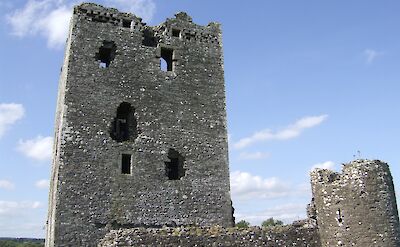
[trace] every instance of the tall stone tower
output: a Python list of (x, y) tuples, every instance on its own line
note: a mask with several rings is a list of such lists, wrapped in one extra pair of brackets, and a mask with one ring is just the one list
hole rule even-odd
[(94, 4), (85, 3), (74, 8), (59, 88), (47, 231), (46, 246), (94, 246), (110, 229), (140, 226), (155, 227), (166, 225), (232, 225), (232, 214), (229, 181), (223, 60), (220, 25), (213, 23), (204, 26), (196, 25), (186, 13), (179, 13), (158, 26), (149, 27), (134, 15)]
[(338, 173), (323, 169), (314, 170), (311, 174), (311, 180), (313, 195), (313, 201), (311, 205), (312, 216), (317, 221), (322, 246), (359, 246), (394, 247), (400, 246), (400, 228), (396, 200), (392, 178), (388, 165), (378, 160), (357, 160), (344, 165), (342, 173)]

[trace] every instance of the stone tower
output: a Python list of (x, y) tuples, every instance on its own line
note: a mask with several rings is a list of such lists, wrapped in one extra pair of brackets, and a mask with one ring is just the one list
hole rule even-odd
[(388, 165), (378, 160), (357, 160), (344, 165), (342, 173), (338, 173), (323, 169), (317, 169), (311, 173), (311, 180), (313, 195), (313, 201), (310, 208), (310, 214), (317, 222), (322, 246), (363, 246), (386, 247), (395, 247), (400, 246), (400, 230), (396, 200), (392, 178)]
[(151, 227), (182, 225), (211, 225), (232, 226), (232, 210), (230, 197), (223, 61), (220, 25), (213, 23), (204, 26), (196, 25), (186, 13), (179, 13), (156, 27), (146, 26), (141, 19), (131, 14), (93, 4), (84, 3), (74, 8), (59, 87), (47, 231), (46, 246), (94, 246), (110, 229), (140, 226)]

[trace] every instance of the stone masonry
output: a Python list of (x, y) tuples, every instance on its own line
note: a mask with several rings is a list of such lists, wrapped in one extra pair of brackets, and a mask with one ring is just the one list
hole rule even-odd
[[(46, 246), (93, 246), (111, 229), (121, 227), (152, 227), (190, 225), (202, 226), (211, 225), (232, 226), (233, 221), (229, 182), (224, 79), (220, 24), (212, 23), (205, 26), (196, 25), (186, 13), (179, 13), (174, 17), (155, 27), (146, 26), (137, 16), (97, 5), (85, 3), (74, 8), (60, 82), (56, 118), (56, 127), (47, 231)], [(160, 60), (165, 63), (164, 68), (160, 64)]]
[(311, 173), (312, 201), (308, 208), (309, 218), (287, 226), (264, 229), (255, 227), (243, 230), (234, 227), (233, 209), (230, 197), (224, 75), (220, 24), (212, 22), (206, 26), (196, 25), (188, 14), (181, 12), (156, 27), (147, 26), (139, 17), (95, 4), (85, 3), (74, 8), (60, 80), (55, 125), (55, 137), (47, 225), (46, 246), (291, 246), (328, 247), (339, 246), (400, 247), (400, 229), (393, 181), (387, 164), (377, 160), (357, 160), (343, 166), (342, 174), (320, 168)]
[(357, 160), (344, 165), (342, 173), (337, 173), (329, 170), (321, 169), (317, 169), (311, 173), (311, 179), (313, 196), (313, 200), (310, 206), (310, 217), (315, 218), (318, 225), (322, 246), (354, 246), (395, 247), (400, 246), (400, 228), (397, 207), (392, 178), (387, 164), (377, 160), (372, 161), (368, 160)]

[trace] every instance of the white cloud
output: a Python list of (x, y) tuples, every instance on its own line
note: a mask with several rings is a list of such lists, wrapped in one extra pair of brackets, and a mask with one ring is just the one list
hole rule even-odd
[(294, 138), (298, 136), (306, 129), (314, 127), (320, 124), (327, 119), (328, 115), (322, 115), (318, 116), (314, 116), (306, 117), (300, 119), (293, 124), (288, 126), (287, 127), (277, 131), (273, 131), (269, 129), (267, 129), (254, 133), (252, 136), (240, 139), (239, 141), (234, 144), (234, 148), (239, 149), (246, 147), (254, 143), (262, 141), (279, 140), (286, 140)]
[(51, 137), (45, 137), (39, 136), (34, 139), (26, 140), (20, 140), (18, 144), (17, 150), (21, 152), (28, 157), (37, 160), (42, 161), (47, 160), (51, 158), (52, 152), (53, 138)]
[(0, 180), (0, 189), (4, 189), (9, 190), (14, 189), (15, 185), (11, 181), (5, 180)]
[(137, 16), (142, 18), (145, 21), (151, 21), (155, 12), (156, 8), (156, 6), (153, 0), (107, 0), (107, 4), (110, 6), (114, 6), (120, 10), (121, 11), (130, 12)]
[(43, 36), (47, 39), (47, 43), (50, 48), (59, 48), (63, 46), (67, 37), (68, 28), (68, 24), (72, 14), (71, 3), (61, 0), (29, 0), (23, 8), (15, 10), (14, 12), (7, 16), (8, 21), (12, 28), (12, 33), (17, 36), (22, 37), (33, 35), (39, 35)]
[(35, 184), (36, 187), (40, 189), (47, 189), (49, 186), (49, 180), (45, 179), (44, 179), (37, 181)]
[(24, 115), (24, 109), (22, 105), (13, 103), (8, 104), (2, 103), (4, 104), (0, 104), (0, 139), (10, 125), (14, 124), (17, 120), (21, 119)]
[(366, 61), (367, 64), (371, 64), (375, 61), (377, 57), (382, 56), (384, 53), (380, 51), (378, 51), (371, 49), (365, 49), (363, 53), (365, 57)]
[[(13, 34), (19, 37), (33, 36), (40, 35), (47, 39), (48, 48), (62, 48), (64, 45), (67, 38), (69, 24), (72, 14), (73, 5), (79, 2), (75, 0), (29, 0), (22, 8), (16, 10), (7, 16), (8, 22), (11, 26)], [(141, 17), (146, 21), (150, 21), (154, 15), (155, 9), (155, 3), (151, 0), (104, 0), (105, 3), (111, 7), (116, 7), (123, 11), (127, 11), (132, 12)]]
[(263, 199), (283, 197), (288, 195), (291, 189), (289, 185), (279, 179), (274, 177), (268, 178), (263, 178), (259, 176), (255, 176), (246, 172), (236, 171), (231, 173), (230, 178), (232, 197), (238, 200), (257, 199)]
[(318, 163), (312, 166), (311, 170), (313, 170), (317, 168), (324, 169), (334, 170), (335, 168), (335, 163), (331, 161), (325, 161), (327, 162)]
[(265, 158), (269, 156), (269, 153), (261, 152), (241, 152), (239, 155), (239, 159), (242, 160), (257, 160)]
[(43, 206), (43, 204), (38, 201), (24, 201), (20, 202), (12, 201), (0, 201), (0, 216), (10, 216), (14, 215), (19, 214), (21, 210), (30, 209), (35, 209), (39, 208)]
[(236, 221), (245, 220), (249, 222), (253, 225), (261, 225), (261, 222), (267, 219), (272, 217), (275, 219), (281, 220), (286, 223), (292, 223), (293, 221), (306, 218), (306, 204), (298, 203), (291, 203), (289, 204), (285, 204), (269, 208), (259, 212), (243, 213), (235, 213)]

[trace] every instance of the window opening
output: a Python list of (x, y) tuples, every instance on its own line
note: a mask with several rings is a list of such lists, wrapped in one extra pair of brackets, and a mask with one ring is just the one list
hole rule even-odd
[(175, 150), (173, 149), (169, 149), (168, 155), (168, 159), (171, 161), (165, 162), (166, 168), (166, 176), (167, 176), (169, 180), (178, 180), (184, 176), (185, 176), (185, 171), (183, 167), (184, 161), (184, 157)]
[[(161, 70), (166, 71), (172, 71), (173, 69), (173, 51), (172, 49), (162, 48), (161, 49), (160, 66)], [(165, 63), (165, 65), (162, 64)]]
[(113, 124), (112, 122), (111, 138), (117, 141), (117, 142), (121, 142), (129, 140), (131, 138), (135, 139), (137, 136), (137, 121), (134, 115), (135, 110), (134, 109), (129, 103), (125, 102), (124, 102), (119, 105), (119, 106), (117, 110), (117, 115), (114, 119)]
[(96, 53), (96, 59), (99, 63), (99, 68), (105, 68), (109, 67), (110, 63), (114, 60), (116, 51), (116, 46), (114, 42), (110, 41), (103, 41), (103, 45), (99, 48), (99, 51), (100, 52)]
[(343, 219), (340, 208), (339, 208), (336, 213), (337, 215), (337, 220), (340, 225), (343, 221)]
[(157, 41), (154, 35), (154, 34), (153, 30), (149, 29), (144, 29), (143, 34), (143, 38), (142, 45), (150, 47), (156, 47), (157, 45)]
[(130, 28), (131, 26), (131, 21), (129, 20), (123, 19), (122, 24), (123, 27)]
[(172, 29), (172, 36), (175, 37), (180, 37), (180, 30), (178, 29)]
[(124, 174), (131, 174), (131, 154), (122, 154), (121, 167), (121, 173)]

